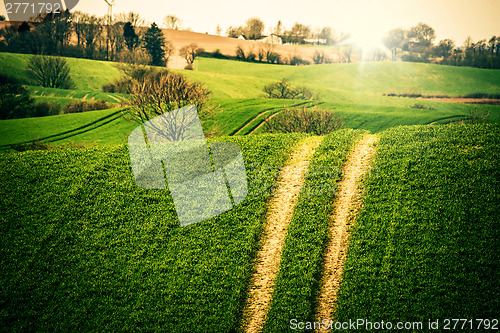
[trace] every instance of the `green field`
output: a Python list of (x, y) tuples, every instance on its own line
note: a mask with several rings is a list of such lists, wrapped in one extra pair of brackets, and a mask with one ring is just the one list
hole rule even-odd
[(352, 318), (365, 318), (374, 321), (421, 321), (465, 318), (470, 319), (499, 319), (500, 299), (500, 227), (499, 223), (500, 181), (500, 126), (437, 126), (401, 127), (382, 132), (374, 165), (377, 171), (366, 182), (365, 204), (353, 228), (344, 273), (337, 318), (342, 321)]
[[(250, 193), (243, 203), (231, 211), (193, 226), (179, 228), (169, 192), (139, 189), (133, 182), (126, 146), (122, 145), (71, 150), (39, 151), (0, 154), (1, 197), (2, 201), (0, 257), (3, 272), (0, 276), (1, 323), (11, 331), (21, 331), (28, 326), (36, 330), (144, 330), (177, 332), (231, 331), (238, 327), (255, 252), (263, 225), (268, 200), (280, 167), (301, 135), (254, 135), (243, 137), (224, 137), (241, 145), (248, 174)], [(373, 320), (419, 320), (453, 318), (494, 318), (498, 315), (499, 275), (498, 195), (500, 127), (496, 125), (450, 125), (442, 126), (399, 127), (382, 133), (372, 175), (366, 182), (366, 202), (352, 230), (337, 319), (362, 318)], [(331, 174), (342, 165), (362, 131), (343, 130), (327, 136), (314, 155), (284, 246), (282, 262), (265, 332), (288, 332), (289, 319), (312, 320), (328, 223), (335, 191), (317, 192), (321, 187), (333, 189), (340, 176)]]
[[(422, 321), (458, 318), (479, 319), (500, 319), (500, 236), (498, 223), (500, 195), (500, 105), (468, 105), (384, 96), (388, 92), (454, 96), (476, 93), (500, 94), (500, 71), (402, 62), (336, 64), (293, 67), (199, 58), (196, 71), (177, 70), (192, 79), (204, 83), (212, 92), (213, 111), (199, 113), (205, 133), (216, 134), (212, 141), (233, 141), (241, 147), (249, 183), (249, 194), (241, 204), (224, 214), (181, 229), (169, 191), (145, 190), (134, 184), (126, 140), (137, 124), (124, 117), (129, 107), (46, 117), (0, 120), (0, 267), (0, 330), (9, 332), (44, 331), (238, 332), (256, 255), (263, 236), (269, 201), (285, 160), (307, 134), (263, 134), (262, 121), (288, 107), (307, 107), (316, 103), (344, 117), (345, 128), (326, 135), (313, 156), (284, 243), (280, 267), (264, 332), (290, 332), (289, 320), (313, 321), (336, 186), (343, 176), (340, 171), (352, 149), (364, 134), (374, 133), (380, 137), (370, 176), (363, 180), (364, 204), (349, 232), (350, 239), (335, 321), (362, 318), (373, 321)], [(101, 93), (101, 86), (120, 77), (114, 63), (68, 58), (77, 89), (66, 90), (37, 87), (25, 77), (24, 68), (28, 55), (0, 53), (0, 71), (14, 76), (26, 84), (36, 100), (64, 105), (75, 100), (105, 99), (118, 105), (125, 95)], [(308, 87), (320, 96), (319, 101), (263, 99), (262, 86), (283, 78)], [(62, 149), (15, 152), (35, 142)], [(468, 124), (481, 119), (467, 119), (472, 109), (489, 115), (484, 124)], [(427, 108), (411, 108), (418, 103)]]
[(346, 161), (349, 153), (365, 132), (363, 131), (345, 130), (326, 137), (313, 156), (285, 241), (280, 268), (272, 303), (265, 326), (265, 332), (280, 332), (287, 331), (290, 319), (294, 318), (300, 321), (313, 320), (315, 302), (318, 291), (323, 259), (324, 248), (327, 240), (327, 235), (332, 207), (337, 192), (336, 185), (342, 175), (342, 168)]
[(101, 148), (0, 154), (1, 203), (0, 280), (0, 326), (11, 331), (21, 331), (27, 327), (31, 330), (57, 331), (94, 330), (147, 330), (177, 332), (205, 332), (208, 327), (215, 331), (227, 331), (237, 326), (259, 234), (265, 219), (266, 203), (279, 168), (300, 136), (272, 135), (230, 139), (240, 145), (247, 166), (254, 162), (267, 167), (247, 169), (248, 177), (257, 181), (249, 185), (249, 193), (245, 201), (229, 212), (189, 227), (179, 228), (171, 197), (166, 191), (144, 190), (135, 185), (131, 172), (127, 148), (123, 145)]

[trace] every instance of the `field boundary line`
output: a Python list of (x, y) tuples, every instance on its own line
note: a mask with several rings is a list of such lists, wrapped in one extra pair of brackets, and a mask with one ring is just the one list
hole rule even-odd
[(267, 220), (256, 256), (254, 272), (249, 285), (247, 297), (243, 311), (242, 326), (242, 332), (261, 332), (267, 316), (271, 302), (276, 280), (279, 270), (283, 245), (304, 180), (310, 161), (316, 149), (322, 141), (324, 137), (312, 136), (301, 140), (292, 153), (282, 170), (276, 191), (271, 198), (267, 215)]
[[(24, 144), (56, 138), (64, 135), (71, 134), (63, 138), (59, 138), (48, 142), (55, 142), (61, 140), (65, 138), (84, 133), (102, 126), (121, 117), (122, 115), (123, 108), (120, 109), (108, 115), (76, 128), (59, 133), (39, 138), (21, 142), (8, 144), (0, 145), (0, 148), (7, 147), (14, 145), (20, 144)], [(97, 124), (99, 126), (91, 127)], [(102, 125), (98, 123), (103, 122)], [(115, 117), (110, 120), (111, 117)]]
[(234, 133), (231, 135), (236, 135), (240, 133), (242, 131), (255, 120), (264, 114), (268, 113), (274, 110), (272, 109), (267, 110), (263, 111), (254, 117), (252, 118), (248, 121), (240, 128)]
[(354, 221), (355, 216), (361, 205), (361, 198), (358, 190), (359, 180), (367, 171), (370, 166), (376, 151), (375, 145), (379, 138), (374, 135), (366, 135), (357, 143), (353, 151), (350, 155), (344, 167), (344, 177), (339, 183), (340, 190), (334, 204), (335, 207), (330, 219), (329, 234), (326, 246), (320, 285), (320, 290), (316, 312), (316, 320), (320, 321), (324, 319), (332, 319), (336, 309), (338, 293), (343, 271), (343, 267), (346, 257), (348, 246), (349, 235), (348, 230), (348, 225)]
[(280, 113), (282, 111), (279, 111), (266, 118), (261, 122), (253, 129), (248, 133), (248, 135), (253, 134), (255, 132), (266, 123), (267, 123), (267, 121), (271, 119)]

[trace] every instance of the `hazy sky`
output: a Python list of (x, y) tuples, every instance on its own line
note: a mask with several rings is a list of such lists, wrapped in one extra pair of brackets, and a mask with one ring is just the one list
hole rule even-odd
[[(220, 24), (224, 33), (229, 26), (242, 25), (249, 17), (260, 17), (266, 25), (266, 31), (277, 24), (280, 19), (288, 30), (296, 22), (316, 27), (331, 26), (338, 32), (349, 32), (354, 40), (360, 43), (376, 45), (383, 35), (392, 28), (400, 27), (407, 28), (421, 22), (427, 23), (435, 29), (438, 40), (451, 37), (460, 46), (469, 34), (474, 41), (500, 34), (500, 0), (300, 0), (253, 0), (249, 1), (221, 0), (180, 0), (172, 1), (150, 0), (146, 1), (128, 0), (116, 0), (113, 13), (135, 11), (148, 21), (161, 24), (165, 16), (171, 14), (178, 16), (183, 22), (183, 27), (188, 27), (197, 32), (215, 33), (216, 26)], [(104, 0), (81, 0), (75, 9), (103, 16), (107, 11), (107, 6)]]

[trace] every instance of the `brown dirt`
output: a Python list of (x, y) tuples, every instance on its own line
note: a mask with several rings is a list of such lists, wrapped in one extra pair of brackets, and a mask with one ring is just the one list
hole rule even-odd
[(271, 199), (267, 217), (267, 221), (261, 242), (261, 246), (256, 257), (255, 272), (250, 283), (247, 301), (243, 312), (242, 331), (247, 332), (260, 332), (266, 319), (276, 279), (279, 269), (283, 244), (304, 179), (312, 155), (323, 139), (322, 137), (308, 137), (300, 142), (298, 147), (294, 150), (281, 173), (281, 178), (278, 184), (277, 190)]
[(343, 265), (346, 257), (348, 241), (348, 226), (355, 217), (355, 215), (361, 204), (358, 188), (359, 179), (363, 176), (369, 167), (375, 152), (374, 144), (379, 140), (375, 135), (367, 135), (358, 143), (349, 158), (345, 166), (345, 172), (343, 180), (339, 183), (340, 187), (340, 191), (336, 200), (334, 213), (333, 213), (329, 230), (329, 240), (326, 247), (323, 275), (321, 280), (320, 295), (318, 301), (318, 307), (316, 313), (316, 319), (320, 321), (324, 319), (332, 319), (336, 309), (337, 296), (343, 272)]
[[(183, 47), (192, 43), (196, 43), (201, 48), (208, 52), (213, 52), (218, 48), (223, 55), (235, 56), (237, 46), (241, 46), (246, 53), (251, 52), (257, 54), (260, 48), (266, 44), (257, 41), (249, 40), (239, 40), (239, 39), (200, 33), (194, 32), (166, 29), (162, 29), (166, 39), (172, 43), (175, 49), (173, 54), (169, 60), (168, 67), (173, 68), (184, 68), (186, 65), (186, 61), (178, 55), (178, 51)], [(317, 48), (311, 46), (289, 45), (274, 45), (273, 50), (285, 57), (289, 57), (295, 55), (299, 55), (304, 59), (312, 62), (312, 59)], [(339, 51), (332, 48), (321, 48), (329, 57), (335, 61), (340, 59)]]
[(452, 97), (448, 98), (428, 97), (420, 97), (416, 99), (434, 101), (449, 103), (454, 103), (475, 104), (481, 104), (500, 105), (500, 99), (490, 99), (470, 98), (466, 98)]

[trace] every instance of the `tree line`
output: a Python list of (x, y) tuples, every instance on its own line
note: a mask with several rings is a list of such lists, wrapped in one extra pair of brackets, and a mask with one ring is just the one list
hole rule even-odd
[(174, 50), (170, 42), (166, 41), (160, 28), (154, 23), (148, 27), (144, 27), (146, 21), (134, 12), (116, 15), (111, 23), (105, 18), (77, 11), (71, 12), (67, 10), (58, 14), (48, 13), (38, 16), (29, 22), (23, 22), (18, 26), (10, 26), (0, 30), (0, 51), (4, 52), (51, 55), (100, 60), (104, 60), (165, 66)]
[[(314, 29), (311, 26), (298, 23), (294, 24), (291, 29), (286, 30), (281, 21), (278, 21), (277, 25), (271, 29), (271, 33), (282, 38), (283, 43), (296, 44), (304, 44), (307, 42), (321, 44), (332, 45), (341, 40), (345, 39), (346, 35), (337, 36), (331, 27), (326, 27)], [(265, 26), (263, 21), (258, 18), (251, 18), (247, 20), (245, 25), (229, 27), (226, 32), (228, 37), (235, 38), (242, 36), (251, 40), (256, 40), (264, 37), (264, 32)]]
[(489, 68), (500, 69), (500, 36), (493, 36), (488, 39), (483, 39), (474, 43), (471, 37), (467, 37), (464, 43), (461, 47), (457, 46), (453, 40), (449, 39), (440, 40), (438, 43), (434, 43), (436, 38), (435, 29), (424, 23), (420, 23), (407, 30), (400, 28), (394, 29), (388, 32), (384, 39), (384, 44), (392, 53), (392, 60), (400, 59), (404, 61), (421, 62), (431, 62), (448, 65), (459, 66), (469, 66), (483, 68)]

